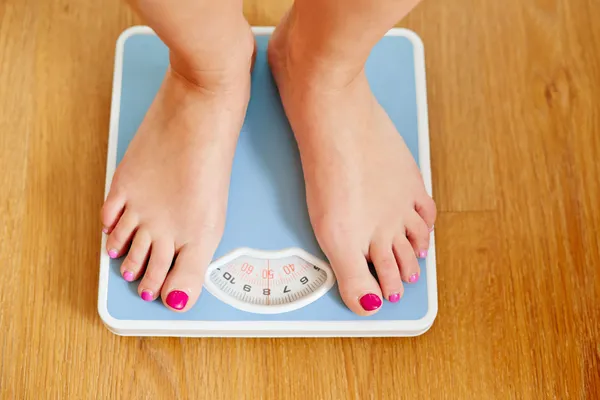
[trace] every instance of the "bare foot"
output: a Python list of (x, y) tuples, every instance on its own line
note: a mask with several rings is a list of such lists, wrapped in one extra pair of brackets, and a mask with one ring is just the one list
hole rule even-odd
[(211, 69), (206, 72), (187, 68), (169, 69), (162, 86), (115, 174), (110, 191), (102, 210), (102, 222), (108, 235), (107, 250), (111, 258), (126, 256), (121, 267), (121, 274), (126, 281), (141, 280), (137, 291), (143, 300), (152, 301), (160, 295), (166, 306), (177, 311), (188, 311), (200, 295), (205, 270), (211, 260), (223, 232), (232, 162), (238, 136), (242, 126), (250, 93), (250, 69), (253, 47), (253, 36), (248, 28), (248, 40), (239, 42), (249, 45), (238, 49), (228, 49), (233, 68)]
[[(419, 279), (420, 272), (417, 257), (425, 257), (429, 246), (429, 234), (436, 216), (436, 206), (426, 191), (420, 172), (409, 150), (393, 124), (370, 90), (362, 65), (357, 68), (333, 64), (324, 58), (314, 57), (302, 50), (301, 40), (285, 20), (276, 30), (269, 47), (269, 61), (278, 86), (285, 110), (298, 142), (306, 184), (307, 200), (310, 217), (317, 239), (335, 271), (343, 300), (350, 309), (360, 315), (372, 315), (382, 306), (382, 297), (392, 302), (399, 301), (403, 293), (403, 282), (414, 283)], [(373, 262), (380, 281), (379, 285), (369, 272), (367, 261)]]

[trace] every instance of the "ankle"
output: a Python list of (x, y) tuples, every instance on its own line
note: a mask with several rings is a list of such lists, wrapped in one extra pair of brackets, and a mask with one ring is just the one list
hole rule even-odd
[(269, 62), (272, 68), (279, 70), (285, 69), (288, 80), (293, 80), (297, 86), (303, 86), (309, 88), (313, 85), (321, 85), (326, 84), (327, 88), (331, 90), (339, 89), (350, 85), (363, 71), (365, 61), (359, 52), (349, 54), (336, 50), (335, 43), (325, 40), (321, 40), (302, 18), (293, 6), (278, 27), (268, 49)]
[(223, 37), (219, 40), (191, 51), (171, 48), (170, 53), (170, 64), (172, 72), (196, 86), (209, 90), (224, 88), (234, 88), (244, 82), (249, 80), (255, 51), (255, 41), (249, 25), (240, 26), (237, 33), (232, 31), (227, 37)]

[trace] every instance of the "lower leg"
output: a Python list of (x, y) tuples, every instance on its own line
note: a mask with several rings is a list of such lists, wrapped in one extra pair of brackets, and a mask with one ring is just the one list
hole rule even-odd
[[(417, 4), (418, 0), (297, 0), (275, 32), (269, 48), (269, 60), (281, 95), (282, 101), (298, 143), (306, 181), (309, 212), (316, 236), (336, 273), (342, 297), (349, 308), (361, 315), (370, 315), (380, 307), (382, 297), (394, 303), (403, 295), (403, 283), (416, 283), (420, 273), (417, 258), (425, 256), (429, 245), (429, 231), (435, 219), (435, 205), (428, 195), (414, 159), (392, 122), (372, 94), (364, 70), (364, 65), (373, 47), (391, 27)], [(379, 284), (369, 273), (367, 261), (374, 263), (379, 279)]]
[(311, 80), (314, 73), (319, 75), (319, 79), (323, 79), (323, 74), (336, 85), (345, 85), (360, 72), (372, 48), (382, 37), (389, 30), (418, 4), (421, 0), (296, 0), (284, 21), (286, 35), (293, 44), (287, 48), (287, 55), (296, 67), (303, 70), (307, 79)]
[(207, 0), (182, 0), (175, 2), (164, 0), (127, 0), (130, 4), (157, 34), (170, 50), (170, 59), (172, 69), (198, 85), (221, 85), (232, 78), (249, 73), (249, 68), (254, 48), (254, 40), (249, 26), (242, 13), (242, 0), (211, 1)]
[(139, 0), (132, 3), (135, 8), (170, 49), (170, 65), (160, 89), (115, 173), (101, 216), (107, 237), (107, 250), (111, 258), (125, 256), (121, 268), (122, 277), (129, 282), (139, 279), (138, 292), (142, 300), (153, 301), (161, 294), (164, 304), (176, 311), (186, 311), (193, 305), (200, 293), (205, 269), (212, 258), (223, 230), (230, 172), (238, 135), (242, 125), (250, 93), (250, 69), (254, 45), (253, 35), (242, 14), (241, 0), (212, 1), (208, 0)]

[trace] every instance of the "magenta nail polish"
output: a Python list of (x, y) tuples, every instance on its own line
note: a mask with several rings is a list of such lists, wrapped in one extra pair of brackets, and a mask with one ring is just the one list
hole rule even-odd
[(186, 305), (189, 299), (189, 297), (184, 291), (174, 290), (169, 293), (167, 297), (166, 302), (169, 306), (177, 310), (182, 310)]
[(145, 301), (149, 302), (153, 300), (153, 296), (151, 292), (150, 291), (144, 290), (141, 294), (141, 298)]
[(134, 280), (134, 276), (132, 272), (128, 271), (126, 271), (123, 273), (123, 277), (126, 281), (131, 282)]
[(381, 298), (377, 295), (369, 293), (361, 297), (359, 301), (363, 309), (367, 311), (372, 311), (377, 309), (381, 307), (382, 303), (382, 302)]
[(102, 230), (103, 233), (108, 234), (108, 228), (104, 227)]
[(393, 303), (395, 303), (399, 301), (400, 299), (400, 294), (396, 293), (389, 296), (389, 301)]
[(423, 250), (419, 252), (419, 258), (424, 259), (427, 257), (428, 252), (427, 250)]
[(108, 253), (109, 257), (114, 258), (116, 258), (118, 255), (118, 253), (116, 249), (112, 249), (108, 251)]
[(416, 283), (419, 279), (419, 275), (416, 273), (414, 274), (412, 274), (409, 278), (409, 282), (412, 283)]

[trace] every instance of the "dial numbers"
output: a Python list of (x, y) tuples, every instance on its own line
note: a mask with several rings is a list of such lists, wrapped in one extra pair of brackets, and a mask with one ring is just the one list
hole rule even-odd
[[(247, 311), (261, 313), (273, 313), (289, 311), (296, 309), (312, 302), (329, 290), (334, 282), (333, 273), (328, 265), (306, 253), (300, 255), (292, 254), (292, 250), (281, 252), (259, 252), (245, 249), (244, 254), (233, 254), (212, 267), (207, 274), (207, 287), (212, 294), (235, 307)], [(301, 251), (296, 249), (296, 253)]]

